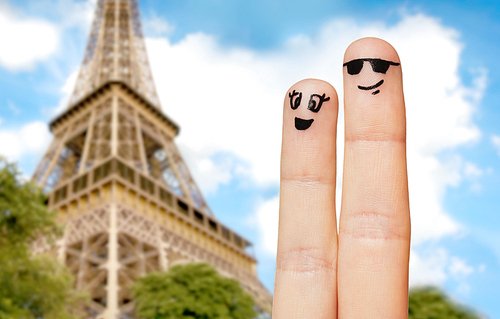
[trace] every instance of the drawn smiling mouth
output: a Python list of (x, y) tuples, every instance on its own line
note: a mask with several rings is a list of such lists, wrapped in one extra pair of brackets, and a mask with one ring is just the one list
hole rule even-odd
[(298, 130), (304, 130), (308, 129), (311, 125), (313, 123), (314, 119), (311, 119), (307, 120), (296, 117), (295, 118), (295, 128)]
[[(375, 84), (371, 86), (366, 87), (358, 85), (358, 88), (362, 90), (372, 90), (377, 88), (381, 86), (384, 82), (384, 80), (381, 80)], [(380, 93), (380, 90), (375, 90), (377, 91), (372, 92), (373, 95)]]

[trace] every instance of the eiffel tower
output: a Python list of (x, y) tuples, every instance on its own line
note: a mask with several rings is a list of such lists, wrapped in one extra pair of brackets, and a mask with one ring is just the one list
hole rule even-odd
[(219, 221), (211, 211), (192, 177), (173, 140), (179, 132), (179, 126), (162, 112), (150, 69), (143, 38), (137, 0), (98, 0), (93, 23), (82, 65), (67, 109), (49, 124), (54, 138), (32, 177), (49, 193), (48, 208), (58, 212), (58, 218), (65, 226), (64, 236), (56, 244), (57, 253), (75, 276), (76, 288), (88, 291), (91, 298), (86, 317), (103, 319), (134, 318), (134, 303), (129, 286), (138, 278), (152, 271), (166, 270), (173, 264), (191, 262), (209, 262), (223, 275), (236, 279), (253, 296), (259, 310), (270, 313), (272, 297), (259, 281), (256, 271), (257, 260), (247, 250), (251, 243)]

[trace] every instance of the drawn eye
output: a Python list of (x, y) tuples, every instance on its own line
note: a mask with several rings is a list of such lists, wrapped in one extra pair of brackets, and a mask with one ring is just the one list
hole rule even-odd
[(383, 60), (379, 59), (372, 59), (374, 60), (370, 61), (372, 68), (373, 71), (379, 73), (385, 74), (390, 66), (390, 62), (388, 61)]
[(314, 94), (312, 95), (311, 96), (308, 105), (308, 109), (313, 112), (315, 113), (319, 112), (323, 103), (324, 102), (330, 100), (330, 97), (325, 97), (325, 94), (322, 95)]
[(289, 94), (290, 101), (290, 105), (292, 109), (293, 110), (297, 109), (300, 105), (302, 97), (302, 92), (296, 92), (294, 89), (293, 92)]
[(358, 59), (357, 60), (353, 60), (349, 62), (344, 64), (344, 66), (347, 66), (347, 70), (348, 74), (353, 75), (359, 74), (363, 67), (364, 60)]

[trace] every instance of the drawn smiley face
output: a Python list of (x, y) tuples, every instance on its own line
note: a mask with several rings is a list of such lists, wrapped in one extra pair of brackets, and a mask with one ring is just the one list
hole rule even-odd
[[(347, 73), (350, 75), (356, 75), (360, 73), (364, 65), (364, 62), (369, 62), (374, 73), (378, 73), (385, 74), (391, 65), (394, 66), (398, 66), (401, 64), (394, 62), (385, 60), (377, 58), (361, 58), (359, 59), (355, 59), (351, 61), (344, 63), (343, 66), (347, 68)], [(374, 84), (369, 86), (364, 86), (358, 85), (358, 89), (365, 91), (375, 90), (370, 94), (375, 95), (380, 93), (379, 87), (385, 82), (382, 78), (381, 80)]]
[[(314, 113), (318, 113), (322, 107), (323, 103), (330, 100), (330, 97), (326, 97), (326, 94), (318, 95), (320, 94), (312, 94), (309, 99), (307, 109)], [(291, 109), (294, 110), (298, 109), (300, 107), (302, 100), (302, 92), (298, 92), (293, 89), (293, 92), (289, 92), (290, 104)], [(303, 119), (295, 116), (295, 128), (298, 130), (305, 130), (309, 128), (313, 123), (314, 119)]]

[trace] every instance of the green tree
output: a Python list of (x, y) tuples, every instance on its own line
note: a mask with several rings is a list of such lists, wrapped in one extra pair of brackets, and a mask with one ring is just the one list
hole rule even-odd
[(436, 288), (432, 287), (424, 287), (410, 290), (409, 297), (409, 319), (480, 319), (481, 317), (473, 312), (473, 311), (455, 303), (448, 298), (443, 292)]
[(136, 310), (142, 319), (166, 319), (181, 318), (204, 319), (250, 319), (256, 316), (253, 300), (241, 287), (237, 281), (220, 276), (214, 268), (207, 264), (194, 263), (196, 264), (179, 265), (171, 267), (167, 272), (150, 273), (136, 282), (132, 287), (136, 304)]
[(60, 233), (60, 229), (55, 221), (55, 214), (48, 211), (45, 202), (46, 198), (41, 189), (31, 182), (23, 182), (17, 167), (0, 157), (0, 319), (33, 319), (42, 318), (47, 319), (58, 318), (62, 319), (74, 318), (70, 309), (83, 298), (71, 288), (73, 280), (68, 270), (51, 256), (39, 255), (33, 256), (30, 251), (30, 245), (42, 235), (50, 244)]

